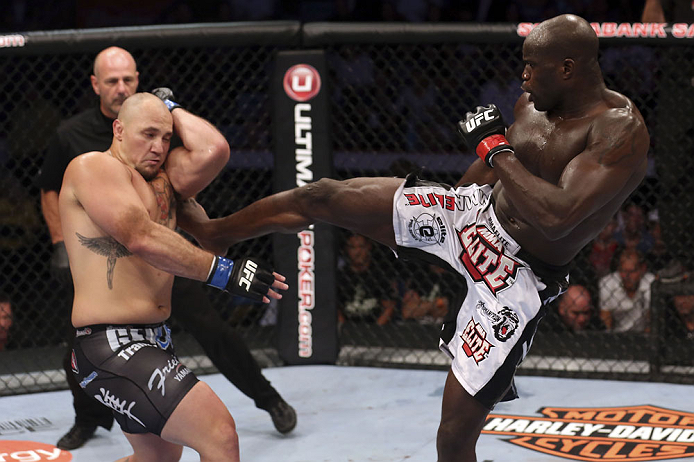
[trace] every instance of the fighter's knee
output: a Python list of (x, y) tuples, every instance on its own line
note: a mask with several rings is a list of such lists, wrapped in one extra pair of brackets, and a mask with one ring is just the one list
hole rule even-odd
[[(230, 419), (219, 425), (215, 426), (214, 435), (212, 435), (215, 441), (215, 445), (218, 449), (220, 453), (228, 455), (234, 455), (239, 453), (239, 439), (233, 419)], [(229, 460), (233, 460), (231, 457)]]
[(322, 178), (317, 181), (308, 184), (302, 187), (297, 189), (297, 198), (303, 206), (311, 208), (326, 204), (338, 191), (342, 182), (328, 178)]

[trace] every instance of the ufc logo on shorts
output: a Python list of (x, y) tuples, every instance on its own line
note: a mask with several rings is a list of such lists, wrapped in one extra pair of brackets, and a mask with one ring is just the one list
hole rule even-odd
[(250, 292), (251, 284), (255, 274), (257, 268), (257, 264), (251, 260), (247, 260), (245, 266), (242, 271), (244, 276), (239, 280), (239, 286), (244, 286), (247, 292)]
[(472, 118), (466, 122), (465, 127), (467, 132), (471, 132), (480, 125), (482, 119), (489, 121), (494, 120), (494, 117), (490, 116), (494, 109), (489, 109), (481, 113), (477, 114)]

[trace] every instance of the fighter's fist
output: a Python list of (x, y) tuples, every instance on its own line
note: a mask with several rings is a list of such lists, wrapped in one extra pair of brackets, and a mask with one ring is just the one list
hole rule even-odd
[(158, 87), (150, 92), (161, 99), (166, 105), (170, 112), (177, 107), (183, 107), (174, 101), (175, 98), (173, 92), (170, 88), (164, 87)]
[(458, 122), (458, 130), (469, 149), (474, 149), (477, 154), (489, 167), (493, 167), (492, 159), (497, 153), (505, 151), (513, 152), (513, 148), (508, 142), (505, 136), (506, 131), (506, 127), (500, 112), (493, 103), (485, 107), (478, 106), (475, 111), (466, 113), (465, 118)]
[(233, 261), (227, 258), (216, 256), (212, 270), (206, 282), (212, 286), (230, 293), (263, 302), (265, 297), (269, 296), (272, 288), (277, 287), (281, 288), (276, 282), (282, 280), (277, 280), (270, 265), (256, 258), (245, 257)]

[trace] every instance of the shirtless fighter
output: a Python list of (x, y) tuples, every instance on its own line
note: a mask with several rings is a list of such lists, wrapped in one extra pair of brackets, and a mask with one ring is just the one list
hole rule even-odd
[[(423, 182), (412, 176), (403, 181), (395, 178), (356, 178), (340, 182), (327, 179), (267, 197), (229, 216), (208, 221), (202, 209), (191, 200), (181, 205), (182, 218), (200, 239), (226, 245), (271, 232), (294, 233), (319, 220), (363, 234), (394, 249), (399, 256), (420, 258), (447, 268), (465, 279), (468, 289), (463, 305), (450, 311), (442, 330), (440, 346), (453, 360), (445, 385), (437, 444), (439, 462), (476, 461), (475, 446), (488, 412), (500, 401), (516, 398), (513, 374), (527, 352), (546, 304), (566, 289), (569, 264), (583, 246), (594, 238), (645, 176), (649, 136), (642, 117), (630, 99), (605, 87), (598, 61), (598, 38), (589, 24), (580, 17), (565, 14), (540, 23), (528, 36), (523, 45), (523, 93), (514, 109), (515, 123), (507, 130), (496, 106), (479, 107), (459, 122), (459, 130), (467, 146), (479, 155), (455, 188)], [(435, 226), (447, 228), (447, 238), (435, 238), (442, 235), (417, 219), (424, 212), (437, 215)]]
[[(109, 151), (85, 153), (72, 160), (66, 169), (59, 198), (60, 217), (75, 288), (72, 321), (77, 331), (72, 357), (72, 368), (81, 387), (91, 396), (110, 408), (134, 450), (134, 455), (121, 460), (179, 461), (183, 444), (199, 452), (202, 461), (239, 461), (239, 449), (234, 420), (224, 405), (207, 384), (198, 380), (175, 356), (168, 327), (163, 323), (170, 316), (173, 275), (207, 282), (212, 286), (264, 302), (281, 297), (275, 290), (285, 289), (284, 278), (256, 259), (248, 258), (232, 261), (197, 248), (176, 233), (176, 192), (185, 198), (195, 194), (208, 185), (228, 160), (229, 148), (224, 138), (212, 125), (180, 108), (170, 112), (164, 102), (153, 94), (137, 93), (126, 99), (113, 125), (114, 137)], [(168, 152), (174, 128), (184, 144)]]

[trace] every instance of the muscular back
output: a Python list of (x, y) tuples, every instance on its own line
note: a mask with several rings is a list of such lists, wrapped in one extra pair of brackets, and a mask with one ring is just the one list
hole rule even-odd
[[(76, 327), (92, 324), (107, 323), (153, 323), (165, 320), (170, 314), (173, 275), (155, 268), (133, 254), (112, 236), (121, 234), (119, 229), (107, 229), (111, 226), (123, 226), (128, 223), (127, 217), (117, 221), (105, 217), (115, 209), (114, 202), (119, 200), (119, 191), (113, 191), (112, 184), (103, 184), (104, 179), (127, 182), (128, 188), (119, 188), (122, 195), (124, 190), (136, 193), (135, 201), (139, 201), (148, 213), (152, 221), (172, 229), (176, 227), (175, 202), (172, 188), (166, 173), (162, 169), (152, 180), (147, 181), (132, 168), (111, 157), (108, 153), (92, 152), (78, 157), (68, 166), (61, 191), (59, 209), (75, 287), (72, 321)], [(96, 171), (100, 172), (96, 179), (88, 173)]]
[(546, 197), (546, 211), (535, 213), (514, 192), (515, 187), (525, 187), (508, 180), (498, 182), (495, 188), (496, 212), (505, 228), (529, 252), (550, 264), (562, 265), (569, 262), (581, 248), (598, 234), (645, 175), (648, 135), (641, 115), (628, 98), (609, 90), (604, 90), (602, 101), (585, 111), (580, 118), (549, 118), (546, 112), (537, 112), (525, 93), (519, 100), (515, 109), (515, 122), (508, 130), (507, 137), (515, 149), (515, 156), (532, 175), (560, 188), (552, 190), (538, 180), (537, 187), (546, 189)]

